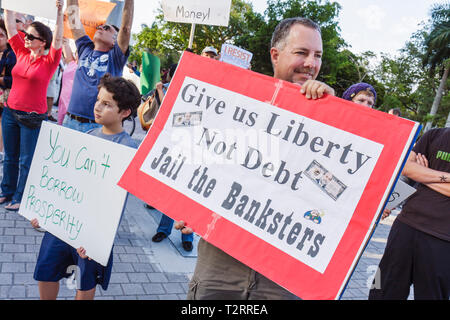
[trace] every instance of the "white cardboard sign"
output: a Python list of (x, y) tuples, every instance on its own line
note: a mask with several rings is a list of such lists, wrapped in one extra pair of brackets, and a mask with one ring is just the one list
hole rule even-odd
[(239, 47), (229, 44), (224, 43), (222, 46), (220, 55), (220, 61), (232, 64), (243, 68), (248, 70), (253, 55), (252, 53)]
[(401, 180), (398, 180), (398, 181), (393, 192), (392, 193), (386, 206), (386, 210), (387, 209), (391, 210), (395, 208), (410, 196), (417, 191), (416, 190), (416, 189), (410, 186), (406, 183)]
[(37, 218), (41, 227), (75, 248), (84, 247), (88, 256), (106, 267), (108, 261), (127, 195), (127, 191), (116, 185), (135, 153), (135, 149), (116, 143), (47, 122), (43, 122), (20, 207), (19, 214), (30, 220)]
[(52, 20), (56, 20), (57, 9), (56, 8), (56, 0), (44, 0), (34, 1), (18, 0), (2, 0), (1, 2), (2, 8), (20, 13), (32, 15), (37, 17), (44, 18)]
[(164, 14), (165, 20), (174, 22), (211, 25), (222, 26), (228, 26), (231, 6), (231, 0), (217, 0), (213, 1), (205, 0), (162, 0), (162, 7)]

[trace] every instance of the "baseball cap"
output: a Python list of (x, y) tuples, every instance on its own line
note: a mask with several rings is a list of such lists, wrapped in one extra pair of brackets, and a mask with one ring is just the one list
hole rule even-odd
[(202, 51), (202, 53), (209, 52), (211, 52), (215, 54), (215, 55), (219, 55), (218, 54), (217, 50), (213, 47), (212, 46), (209, 46), (205, 47)]

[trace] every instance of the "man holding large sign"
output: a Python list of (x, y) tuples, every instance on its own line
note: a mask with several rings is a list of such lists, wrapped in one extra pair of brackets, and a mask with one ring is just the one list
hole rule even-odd
[[(208, 299), (296, 299), (291, 293), (265, 277), (201, 238), (198, 245), (198, 258), (195, 271), (189, 286), (188, 298), (197, 300)], [(286, 19), (279, 24), (273, 34), (271, 46), (271, 55), (275, 78), (303, 85), (302, 92), (315, 99), (321, 97), (325, 93), (334, 95), (334, 90), (325, 84), (315, 80), (321, 68), (322, 45), (320, 29), (318, 25), (307, 19)], [(293, 49), (302, 50), (302, 54), (293, 54)]]
[[(321, 34), (316, 24), (307, 19), (295, 18), (282, 21), (274, 32), (271, 53), (275, 79), (231, 65), (185, 52), (159, 112), (152, 127), (119, 184), (154, 207), (176, 220), (183, 220), (204, 239), (199, 242), (197, 265), (190, 286), (189, 298), (202, 299), (293, 299), (298, 296), (304, 299), (330, 299), (339, 297), (371, 234), (373, 227), (394, 183), (418, 127), (415, 123), (366, 108), (332, 96), (333, 90), (325, 84), (314, 80), (320, 70), (322, 50)], [(180, 125), (180, 120), (189, 112), (191, 118), (190, 125)], [(394, 135), (390, 129), (393, 124), (397, 129)], [(299, 83), (304, 94), (299, 93)]]

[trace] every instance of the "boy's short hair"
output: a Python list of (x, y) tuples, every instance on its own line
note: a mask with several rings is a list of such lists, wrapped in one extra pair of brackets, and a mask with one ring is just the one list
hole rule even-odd
[(124, 110), (131, 109), (131, 115), (135, 115), (136, 111), (139, 106), (141, 102), (141, 95), (137, 87), (133, 82), (122, 77), (115, 77), (107, 73), (101, 78), (98, 86), (98, 90), (105, 88), (109, 92), (113, 94), (113, 98), (117, 103), (119, 110)]

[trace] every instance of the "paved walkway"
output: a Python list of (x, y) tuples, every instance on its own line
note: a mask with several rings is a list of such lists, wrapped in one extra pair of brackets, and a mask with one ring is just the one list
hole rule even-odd
[[(193, 253), (185, 253), (181, 247), (181, 239), (179, 231), (175, 230), (169, 238), (159, 243), (154, 243), (150, 240), (156, 230), (160, 215), (159, 211), (147, 209), (143, 202), (134, 196), (130, 195), (115, 241), (113, 270), (108, 291), (103, 291), (98, 285), (95, 299), (118, 299), (185, 300), (188, 282), (195, 268), (198, 237), (195, 238)], [(33, 273), (43, 234), (33, 229), (28, 221), (17, 213), (7, 211), (2, 204), (0, 208), (0, 299), (39, 299), (39, 295), (37, 283), (33, 278)], [(367, 300), (369, 285), (374, 275), (380, 259), (383, 253), (390, 227), (395, 215), (378, 225), (375, 232), (355, 270), (342, 297), (343, 300)], [(75, 295), (72, 280), (62, 279), (60, 285), (59, 299), (73, 299)], [(145, 134), (138, 128), (134, 137), (141, 140)]]

